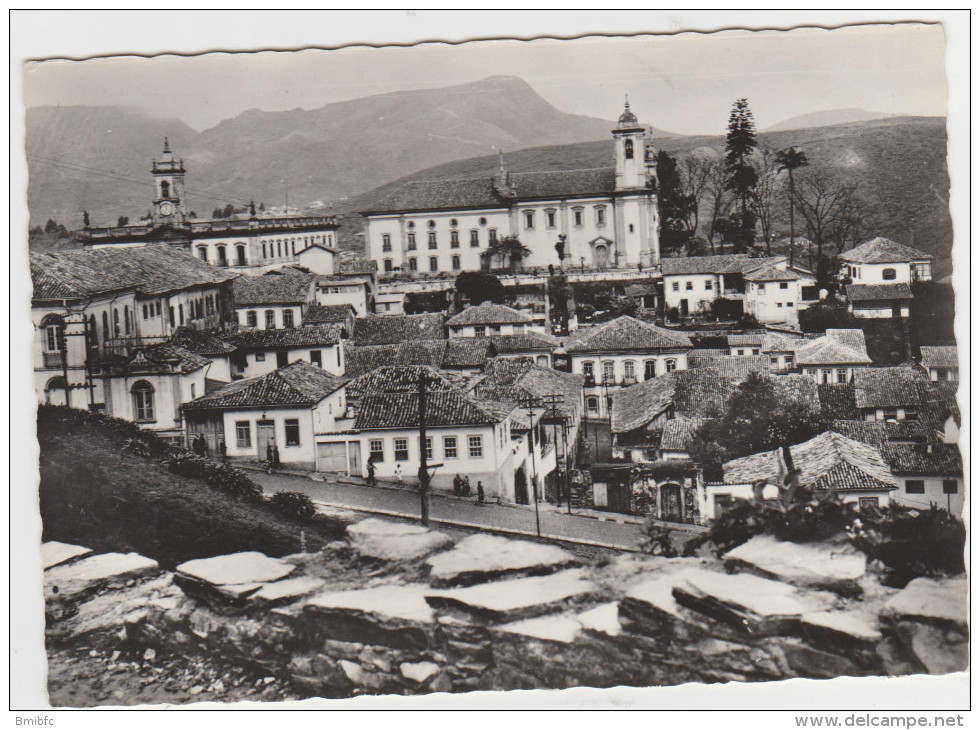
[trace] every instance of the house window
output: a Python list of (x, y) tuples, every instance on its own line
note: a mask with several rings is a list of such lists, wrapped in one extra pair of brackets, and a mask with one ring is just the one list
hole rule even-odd
[(945, 479), (942, 481), (943, 491), (944, 494), (958, 494), (958, 481), (955, 479)]
[(868, 512), (878, 507), (879, 503), (877, 497), (861, 497), (859, 500), (859, 507), (862, 512)]
[(692, 281), (689, 281), (685, 282), (685, 290), (688, 291), (692, 291), (693, 289), (693, 283)]
[(322, 367), (322, 350), (310, 350), (310, 363), (316, 366)]
[(470, 247), (479, 247), (479, 232), (476, 228), (470, 231)]
[(779, 302), (781, 303), (777, 303), (777, 308), (783, 308), (783, 303)]
[(481, 338), (485, 336), (485, 326), (479, 325), (474, 327), (474, 337)]
[(246, 326), (253, 328), (257, 327), (257, 312), (253, 310), (246, 311)]
[(129, 335), (131, 331), (131, 323), (130, 310), (127, 304), (124, 308), (124, 315), (125, 331), (126, 335)]
[(481, 217), (479, 220), (479, 225), (483, 226), (487, 224), (487, 220), (485, 217)]
[(300, 446), (300, 434), (299, 419), (285, 419), (285, 428), (286, 446)]
[(629, 360), (624, 362), (624, 378), (628, 381), (635, 381), (635, 364), (633, 360)]
[(595, 209), (596, 223), (597, 226), (601, 226), (605, 225), (605, 207), (598, 207)]
[(207, 262), (208, 258), (208, 252), (206, 246), (202, 246), (198, 247), (198, 256), (202, 261)]
[(369, 442), (369, 461), (374, 462), (384, 462), (384, 443), (382, 439), (371, 439)]
[(753, 356), (757, 356), (761, 353), (760, 352), (759, 348), (753, 348), (751, 352), (751, 353)]
[(759, 294), (763, 294), (765, 291), (765, 284), (760, 282), (757, 286), (758, 292)]
[(291, 309), (284, 309), (283, 312), (283, 328), (294, 328), (294, 311)]
[(256, 362), (264, 362), (266, 358), (265, 356), (265, 352), (256, 352), (255, 354), (255, 358)]
[(226, 266), (228, 262), (227, 263), (226, 248), (223, 246), (217, 246), (218, 262), (218, 266)]
[(524, 221), (526, 229), (534, 229), (534, 211), (524, 211)]
[(184, 325), (185, 321), (184, 316), (184, 309), (183, 304), (178, 304), (179, 321), (180, 325)]
[(772, 356), (768, 359), (770, 360), (770, 365), (773, 366), (778, 366), (779, 361), (778, 357)]
[(791, 308), (794, 306), (792, 302), (787, 302), (786, 305), (787, 308)]
[(594, 384), (594, 363), (591, 361), (584, 361), (582, 364), (582, 370), (584, 377), (585, 375), (586, 384)]
[(443, 453), (445, 459), (453, 459), (458, 458), (458, 454), (457, 437), (453, 436), (443, 436)]
[(483, 450), (482, 435), (472, 435), (468, 437), (469, 454), (470, 458), (482, 458), (483, 454)]
[(190, 396), (192, 400), (196, 398), (196, 385), (195, 383), (191, 383), (190, 388)]
[(388, 273), (392, 272), (393, 268), (393, 264), (391, 259), (384, 259), (384, 272)]
[(416, 250), (416, 237), (415, 233), (409, 233), (407, 237), (407, 250), (412, 251)]
[(665, 362), (665, 371), (669, 373), (676, 370), (677, 364), (675, 359), (667, 359)]
[(59, 324), (53, 324), (45, 327), (45, 352), (52, 353), (62, 352), (63, 336), (63, 325)]
[(822, 369), (821, 374), (821, 382), (824, 384), (828, 384), (832, 382), (833, 371), (830, 369)]
[(500, 335), (500, 325), (488, 325), (488, 333), (491, 335)]
[(428, 228), (433, 229), (436, 227), (436, 222), (433, 220), (429, 220), (427, 223)]
[(276, 329), (275, 316), (275, 310), (265, 310), (265, 329)]
[(409, 269), (411, 271), (417, 271), (418, 268), (417, 259), (413, 257), (408, 259)]
[(133, 385), (131, 392), (133, 399), (135, 419), (138, 422), (153, 422), (156, 420), (154, 414), (154, 391), (152, 386), (145, 381), (139, 381)]
[(847, 368), (837, 368), (837, 384), (846, 384), (848, 380), (847, 375)]
[(892, 420), (898, 420), (898, 408), (884, 408), (883, 411), (883, 417), (885, 421)]
[(603, 375), (603, 383), (613, 383), (615, 379), (615, 365), (613, 361), (605, 361), (602, 363)]
[(459, 255), (455, 255), (451, 257), (452, 267), (453, 271), (459, 271), (461, 268), (461, 260)]
[(237, 245), (236, 248), (236, 261), (237, 265), (242, 266), (246, 265), (246, 250), (244, 245)]
[(744, 353), (744, 349), (737, 349), (736, 355), (737, 354), (738, 356), (742, 356), (746, 353)]
[(425, 440), (425, 453), (427, 461), (433, 460), (433, 442), (432, 437), (427, 436)]
[(452, 230), (450, 233), (450, 242), (451, 248), (459, 248), (460, 244), (459, 239), (459, 230)]
[(491, 244), (497, 243), (498, 238), (497, 229), (493, 228), (488, 230), (489, 242)]
[(586, 405), (587, 411), (591, 414), (598, 414), (599, 410), (599, 401), (598, 397), (594, 396), (590, 396), (586, 398)]
[(429, 272), (435, 273), (439, 271), (439, 266), (438, 257), (429, 257)]
[(251, 433), (250, 422), (246, 421), (236, 421), (236, 444), (239, 449), (251, 447)]
[(896, 269), (892, 268), (885, 268), (882, 272), (882, 280), (895, 280), (897, 275)]
[(583, 225), (583, 211), (581, 208), (573, 209), (573, 221), (575, 226), (579, 227)]
[(437, 237), (435, 232), (428, 232), (428, 249), (437, 249)]
[(924, 480), (905, 480), (905, 490), (907, 494), (925, 494), (925, 484)]
[(780, 282), (779, 288), (782, 290), (787, 290), (788, 288), (788, 282)]
[(382, 250), (385, 252), (391, 252), (391, 238), (390, 234), (382, 234)]
[(704, 289), (707, 291), (712, 291), (713, 289), (713, 283), (710, 279), (706, 279), (704, 283), (705, 284)]
[(548, 228), (556, 228), (556, 211), (552, 210), (546, 210), (546, 224)]
[(672, 291), (678, 292), (679, 290), (679, 282), (673, 282), (672, 285)]
[(396, 438), (394, 440), (395, 460), (400, 462), (407, 461), (409, 457), (408, 452), (408, 438)]
[[(168, 307), (169, 321), (171, 328), (174, 327), (175, 323), (174, 307)], [(118, 312), (114, 310), (113, 314), (115, 335), (118, 336), (119, 335), (118, 326)]]
[(651, 379), (656, 377), (656, 360), (646, 360), (644, 363), (644, 379)]

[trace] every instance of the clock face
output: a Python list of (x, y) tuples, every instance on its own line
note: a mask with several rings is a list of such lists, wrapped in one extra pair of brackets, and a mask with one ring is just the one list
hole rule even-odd
[(161, 206), (161, 213), (168, 216), (172, 214), (174, 210), (173, 204), (169, 202), (164, 202)]

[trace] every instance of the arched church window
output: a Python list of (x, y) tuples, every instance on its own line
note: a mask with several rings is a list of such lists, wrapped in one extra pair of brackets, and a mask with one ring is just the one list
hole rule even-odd
[(170, 198), (170, 186), (169, 182), (165, 181), (161, 181), (160, 186), (161, 198)]
[(625, 145), (625, 155), (626, 159), (633, 159), (634, 155), (634, 146), (632, 140), (626, 140)]

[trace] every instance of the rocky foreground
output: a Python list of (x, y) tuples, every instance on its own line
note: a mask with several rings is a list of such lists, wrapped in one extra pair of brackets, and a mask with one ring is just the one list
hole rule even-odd
[(624, 555), (598, 566), (554, 546), (479, 534), (456, 540), (443, 533), (408, 524), (369, 519), (349, 527), (347, 541), (329, 544), (325, 550), (277, 559), (253, 552), (189, 561), (167, 573), (142, 555), (114, 553), (93, 556), (86, 548), (50, 542), (44, 545), (50, 697), (55, 706), (77, 706), (345, 697), (362, 694), (451, 692), (543, 688), (673, 685), (688, 682), (761, 681), (789, 678), (944, 673), (966, 669), (968, 644), (965, 578), (936, 581), (920, 577), (901, 590), (883, 587), (860, 554), (843, 544), (790, 544), (762, 535), (728, 553), (725, 560)]

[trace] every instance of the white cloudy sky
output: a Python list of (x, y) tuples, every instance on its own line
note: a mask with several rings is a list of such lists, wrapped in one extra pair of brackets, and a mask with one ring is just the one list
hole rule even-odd
[(29, 65), (25, 74), (25, 105), (126, 105), (163, 117), (178, 117), (199, 131), (250, 108), (277, 110), (319, 107), (327, 103), (398, 90), (447, 86), (495, 75), (519, 75), (560, 110), (609, 119), (615, 117), (627, 92), (642, 121), (684, 134), (723, 132), (732, 100), (747, 97), (761, 129), (793, 116), (814, 111), (855, 107), (877, 112), (935, 116), (946, 114), (947, 93), (943, 65), (944, 37), (940, 24), (854, 27), (828, 31), (816, 29), (616, 38), (585, 38), (577, 40), (491, 41), (454, 45), (430, 44), (405, 48), (356, 47), (325, 51), (212, 54), (192, 57), (110, 58), (83, 61), (49, 61)]

